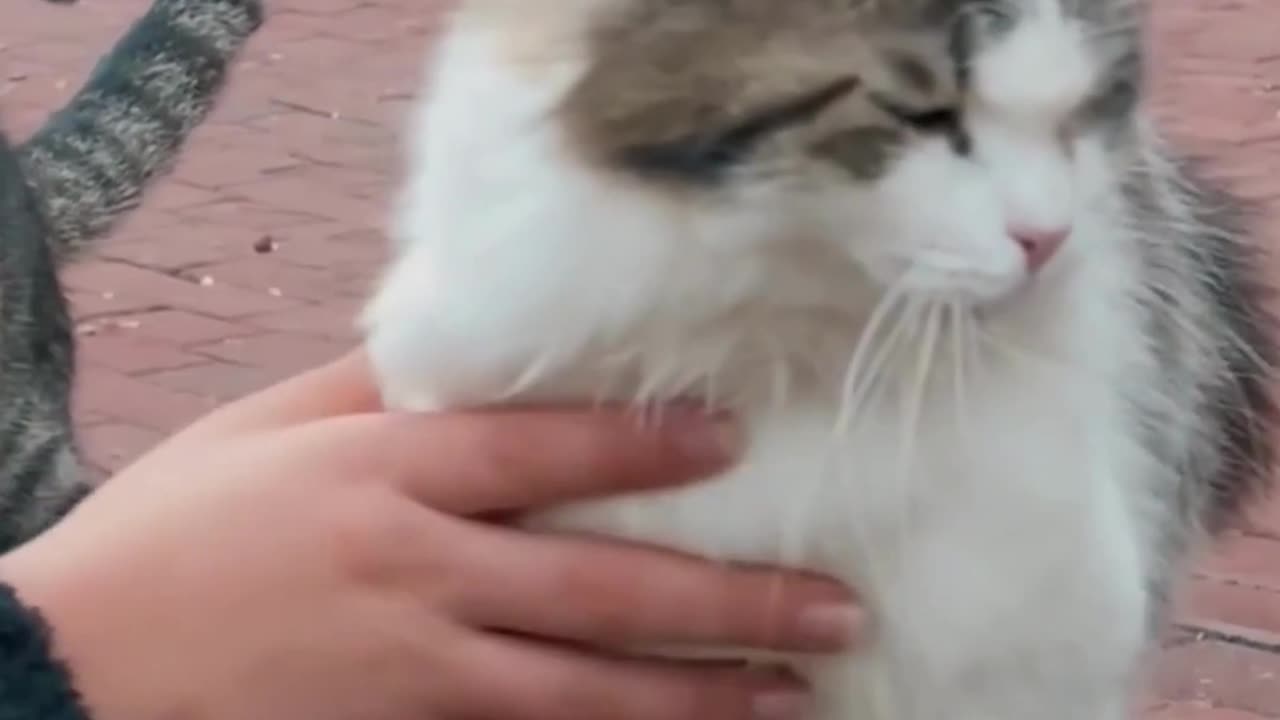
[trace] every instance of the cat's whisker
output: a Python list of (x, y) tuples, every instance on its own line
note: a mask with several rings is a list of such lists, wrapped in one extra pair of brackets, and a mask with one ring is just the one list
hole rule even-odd
[(703, 363), (690, 363), (687, 367), (678, 368), (664, 393), (664, 397), (669, 400), (684, 400), (693, 397), (697, 388), (702, 385), (707, 377), (717, 371), (718, 364), (710, 361)]
[(909, 339), (916, 322), (915, 318), (921, 311), (920, 302), (908, 300), (897, 317), (897, 321), (890, 329), (888, 335), (867, 364), (866, 370), (861, 374), (846, 403), (847, 413), (850, 420), (858, 417), (864, 408), (872, 405), (875, 390), (882, 389), (884, 383), (880, 383), (882, 369), (900, 348), (900, 344)]
[[(920, 421), (930, 383), (930, 373), (934, 364), (939, 337), (942, 330), (943, 308), (937, 303), (929, 303), (923, 312), (922, 330), (915, 371), (907, 391), (903, 398), (904, 406), (900, 453), (898, 464), (902, 479), (899, 485), (904, 497), (897, 505), (905, 514), (909, 514), (911, 507), (912, 484), (911, 479), (914, 472), (915, 441), (918, 437)], [(899, 526), (906, 532), (909, 528), (909, 517), (904, 517)]]
[(980, 385), (981, 381), (983, 358), (980, 343), (977, 337), (978, 331), (978, 322), (970, 308), (961, 308), (960, 317), (961, 334), (963, 347), (964, 367), (963, 379), (964, 381), (962, 426), (966, 434), (971, 433), (973, 425), (970, 421), (971, 396), (969, 392), (969, 386)]
[(984, 350), (981, 337), (983, 331), (981, 323), (971, 309), (965, 313), (965, 327), (968, 379), (972, 386), (982, 386), (986, 373), (986, 365), (987, 356)]
[(638, 353), (638, 361), (644, 365), (647, 371), (653, 368), (652, 374), (646, 372), (643, 378), (636, 386), (632, 396), (631, 404), (636, 410), (640, 427), (647, 430), (656, 426), (657, 409), (660, 399), (658, 395), (659, 382), (655, 382), (655, 376), (661, 374), (660, 367), (647, 358), (644, 353)]
[(657, 359), (658, 353), (652, 353), (644, 362), (646, 369), (636, 394), (641, 401), (657, 408), (654, 420), (660, 422), (661, 418), (661, 405), (672, 398), (682, 386), (681, 367), (673, 353), (667, 353), (661, 359)]
[[(905, 295), (898, 285), (888, 293), (878, 311), (884, 310), (879, 317), (873, 317), (878, 335), (883, 335), (874, 348), (868, 348), (864, 353), (875, 350), (866, 361), (858, 360), (856, 368), (852, 362), (846, 379), (850, 384), (841, 400), (841, 410), (845, 425), (838, 424), (833, 448), (835, 467), (853, 461), (846, 455), (840, 455), (848, 451), (841, 439), (847, 436), (853, 420), (859, 417), (864, 407), (873, 405), (887, 388), (888, 382), (882, 382), (881, 372), (888, 360), (901, 351), (903, 345), (911, 340), (911, 330), (919, 323), (914, 319), (921, 311), (922, 302)], [(885, 577), (894, 561), (893, 557), (869, 556), (862, 559), (862, 570), (867, 578)], [(858, 492), (853, 476), (841, 473), (836, 476), (838, 497), (851, 497)], [(852, 541), (858, 546), (865, 546), (869, 540), (857, 525), (849, 526)], [(808, 508), (821, 499), (820, 491), (831, 484), (823, 482), (808, 499)], [(859, 344), (870, 337), (865, 329)], [(886, 322), (890, 323), (887, 329), (883, 327)]]
[(540, 381), (547, 376), (548, 369), (554, 364), (557, 353), (553, 350), (549, 349), (534, 357), (506, 390), (499, 394), (499, 400), (510, 400), (524, 394)]
[(770, 391), (772, 407), (776, 408), (784, 406), (789, 396), (791, 379), (786, 351), (774, 337), (769, 337), (767, 341), (769, 348), (769, 356), (772, 365), (770, 375), (771, 387)]
[(950, 336), (953, 366), (952, 371), (953, 397), (957, 428), (962, 429), (967, 426), (965, 410), (967, 404), (965, 380), (966, 370), (965, 319), (964, 310), (956, 301), (947, 304), (948, 318), (950, 325)]
[(864, 371), (864, 359), (875, 343), (882, 326), (893, 312), (905, 293), (904, 283), (898, 282), (889, 288), (871, 313), (865, 326), (860, 335), (844, 375), (840, 397), (839, 412), (835, 424), (835, 433), (840, 437), (847, 433), (853, 418), (850, 404), (856, 393), (855, 389)]
[[(859, 417), (865, 408), (874, 406), (892, 384), (880, 375), (888, 361), (902, 351), (903, 345), (911, 340), (911, 329), (915, 326), (914, 318), (920, 311), (921, 301), (906, 297), (898, 300), (891, 325), (887, 328), (874, 352), (866, 362), (863, 371), (859, 373), (848, 397), (842, 399), (843, 407), (851, 421)], [(891, 555), (863, 557), (863, 570), (868, 578), (880, 578), (889, 574), (895, 561)], [(838, 474), (839, 493), (836, 497), (848, 497), (856, 495), (858, 491), (851, 474)], [(849, 530), (858, 546), (867, 546), (869, 539), (855, 524)], [(857, 461), (846, 455), (838, 458), (836, 465)], [(837, 434), (837, 440), (848, 434), (846, 429)], [(837, 452), (841, 452), (842, 444), (837, 443)]]
[(599, 381), (592, 390), (593, 403), (598, 408), (603, 405), (616, 403), (620, 400), (627, 400), (629, 405), (634, 398), (626, 398), (621, 388), (626, 386), (626, 376), (628, 369), (636, 365), (633, 353), (621, 351), (604, 355), (598, 363)]

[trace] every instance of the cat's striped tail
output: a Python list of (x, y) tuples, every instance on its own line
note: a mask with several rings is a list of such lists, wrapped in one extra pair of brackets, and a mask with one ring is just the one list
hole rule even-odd
[(261, 0), (157, 0), (149, 10), (99, 63), (80, 92), (20, 149), (21, 161), (33, 194), (45, 213), (53, 256), (61, 263), (110, 229), (115, 220), (137, 204), (147, 183), (170, 165), (191, 131), (205, 118), (219, 94), (233, 58), (264, 19)]

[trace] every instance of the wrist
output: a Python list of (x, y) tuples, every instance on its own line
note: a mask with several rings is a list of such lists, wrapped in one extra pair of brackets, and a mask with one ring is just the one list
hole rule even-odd
[(67, 667), (55, 654), (52, 630), (39, 610), (27, 604), (13, 587), (0, 583), (0, 716), (66, 720), (87, 720), (88, 716)]
[[(139, 700), (131, 670), (146, 672), (133, 660), (144, 648), (137, 647), (143, 635), (133, 622), (133, 637), (120, 637), (131, 621), (121, 615), (119, 598), (112, 597), (111, 584), (100, 582), (109, 568), (92, 568), (83, 560), (87, 555), (58, 541), (58, 527), (0, 558), (0, 588), (8, 588), (12, 603), (38, 622), (39, 635), (32, 637), (75, 699), (76, 714), (30, 714), (23, 717), (69, 720), (152, 717), (133, 713), (144, 708), (129, 700)], [(9, 683), (8, 677), (0, 677), (0, 682)]]

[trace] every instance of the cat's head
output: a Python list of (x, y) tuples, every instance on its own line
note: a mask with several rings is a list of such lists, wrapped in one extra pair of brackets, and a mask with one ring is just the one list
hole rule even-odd
[(1133, 127), (1141, 74), (1136, 10), (1130, 0), (595, 0), (590, 33), (592, 64), (561, 107), (577, 145), (616, 174), (692, 203), (759, 203), (817, 224), (814, 235), (835, 246), (884, 288), (894, 285), (941, 300), (980, 303), (1000, 299), (1077, 251), (1088, 206), (1108, 183), (1117, 155)]

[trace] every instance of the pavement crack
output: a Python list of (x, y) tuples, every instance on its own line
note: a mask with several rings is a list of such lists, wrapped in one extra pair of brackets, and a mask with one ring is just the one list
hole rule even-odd
[(1254, 650), (1274, 655), (1280, 655), (1280, 640), (1263, 640), (1251, 637), (1242, 632), (1235, 632), (1188, 623), (1175, 623), (1174, 627), (1182, 631), (1193, 634), (1197, 640), (1215, 642)]

